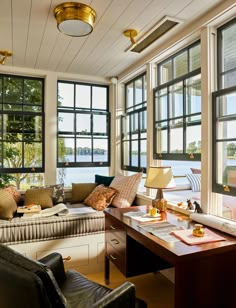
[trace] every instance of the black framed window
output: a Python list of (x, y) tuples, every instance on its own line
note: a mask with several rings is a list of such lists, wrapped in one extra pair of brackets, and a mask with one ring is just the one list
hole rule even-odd
[(16, 174), (17, 182), (17, 187), (24, 178), (24, 174), (44, 172), (44, 80), (40, 78), (35, 78), (10, 75), (0, 75), (0, 106), (1, 110), (0, 119), (0, 124), (1, 128), (0, 135), (0, 172)]
[(58, 81), (58, 105), (57, 109), (58, 115), (58, 146), (57, 165), (59, 168), (74, 167), (94, 167), (92, 166), (102, 167), (110, 165), (110, 115), (108, 107), (109, 103), (108, 99), (109, 97), (108, 86), (62, 81)]
[(236, 38), (235, 34), (236, 28), (236, 19), (234, 19), (220, 27), (217, 32), (217, 39), (218, 71), (218, 90), (223, 89), (229, 88), (236, 85)]
[(193, 160), (200, 161), (201, 157), (201, 80), (200, 57), (200, 41), (194, 44), (167, 59), (158, 65), (158, 75), (159, 85), (154, 90), (154, 159), (173, 160)]
[(146, 164), (147, 142), (147, 114), (146, 103), (147, 105), (146, 96), (146, 74), (143, 74), (125, 84), (125, 114), (121, 118), (121, 145), (122, 143), (121, 152), (122, 150), (121, 160), (122, 162), (121, 169), (136, 172), (142, 170), (146, 173)]
[(236, 20), (235, 18), (221, 27), (217, 31), (217, 40), (218, 46), (217, 50), (218, 64), (218, 90), (212, 94), (213, 112), (213, 160), (213, 191), (218, 193), (236, 196), (236, 116), (236, 48), (236, 39), (235, 35), (236, 27)]

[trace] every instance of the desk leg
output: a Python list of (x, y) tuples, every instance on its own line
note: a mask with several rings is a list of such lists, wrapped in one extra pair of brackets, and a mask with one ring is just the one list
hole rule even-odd
[(110, 282), (110, 262), (108, 257), (106, 255), (105, 257), (105, 284), (107, 284), (107, 286)]

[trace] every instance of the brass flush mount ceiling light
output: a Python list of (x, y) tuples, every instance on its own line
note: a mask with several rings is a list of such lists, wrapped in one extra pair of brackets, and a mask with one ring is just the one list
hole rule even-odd
[(3, 65), (4, 65), (7, 58), (8, 57), (12, 56), (12, 52), (5, 50), (0, 50), (0, 54), (2, 57), (0, 60), (0, 64)]
[(96, 13), (90, 6), (83, 4), (75, 2), (67, 2), (59, 5), (55, 7), (54, 11), (54, 15), (57, 21), (57, 26), (60, 31), (65, 34), (71, 36), (78, 37), (85, 36), (89, 34), (93, 31), (93, 27), (96, 17)]
[(129, 29), (124, 31), (124, 35), (130, 39), (132, 46), (135, 46), (136, 44), (136, 42), (134, 38), (138, 35), (138, 34), (137, 30), (133, 29)]

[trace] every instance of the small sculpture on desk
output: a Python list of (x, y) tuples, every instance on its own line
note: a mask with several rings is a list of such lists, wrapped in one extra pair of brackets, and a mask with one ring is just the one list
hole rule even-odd
[(194, 201), (195, 208), (195, 212), (199, 213), (203, 213), (203, 212), (200, 205), (197, 201)]
[(187, 210), (193, 210), (194, 208), (194, 207), (190, 199), (187, 199)]

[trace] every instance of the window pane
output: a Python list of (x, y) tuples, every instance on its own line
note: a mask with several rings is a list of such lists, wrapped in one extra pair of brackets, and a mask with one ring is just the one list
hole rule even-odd
[(71, 187), (73, 182), (74, 183), (93, 183), (95, 180), (95, 174), (99, 174), (101, 175), (108, 176), (109, 174), (109, 168), (107, 167), (92, 167), (94, 168), (88, 167), (90, 168), (82, 167), (78, 167), (76, 168), (58, 168), (57, 171), (57, 183), (64, 183), (65, 188), (66, 187)]
[(217, 139), (230, 139), (228, 138), (235, 139), (236, 137), (236, 119), (228, 121), (219, 121), (217, 124)]
[(42, 145), (41, 143), (24, 143), (24, 163), (24, 167), (31, 167), (33, 168), (38, 167), (42, 167), (42, 158), (43, 154)]
[(199, 44), (195, 46), (191, 48), (190, 47), (189, 53), (190, 67), (190, 71), (192, 71), (201, 67), (200, 58), (200, 44)]
[(76, 107), (79, 108), (91, 108), (91, 87), (86, 85), (76, 85)]
[(87, 139), (77, 138), (76, 140), (77, 144), (76, 149), (76, 161), (79, 162), (91, 162), (92, 160), (92, 152), (91, 139)]
[(143, 95), (143, 90), (142, 86), (143, 86), (142, 78), (138, 78), (140, 79), (135, 80), (135, 105), (141, 103), (143, 100), (142, 93)]
[(126, 116), (122, 118), (122, 139), (124, 140), (128, 140), (130, 137), (129, 130), (130, 116)]
[(22, 156), (23, 158), (22, 147), (22, 142), (13, 142), (15, 143), (9, 142), (3, 142), (3, 165), (4, 168), (21, 168), (23, 167)]
[(24, 140), (31, 141), (42, 141), (43, 139), (42, 132), (43, 128), (42, 123), (42, 117), (40, 116), (35, 116), (25, 115), (23, 124), (24, 126)]
[(103, 162), (108, 161), (108, 140), (106, 139), (94, 139), (93, 144), (93, 160), (96, 162)]
[(233, 24), (222, 31), (222, 37), (223, 57), (223, 71), (227, 71), (231, 69), (236, 68), (236, 52), (235, 54), (236, 46), (236, 38), (235, 34), (236, 30), (236, 24)]
[(107, 116), (105, 115), (98, 115), (94, 114), (93, 119), (93, 132), (94, 134), (97, 133), (106, 135), (107, 133)]
[(173, 77), (172, 68), (172, 60), (169, 60), (167, 61), (160, 66), (160, 79), (161, 77), (160, 84), (161, 84), (165, 83), (173, 79), (172, 75)]
[(225, 94), (227, 95), (218, 96), (216, 101), (217, 105), (217, 108), (219, 117), (229, 116), (236, 115), (236, 103), (235, 105), (236, 97), (236, 92), (232, 92), (234, 93)]
[(173, 120), (171, 121), (170, 130), (170, 153), (183, 153), (183, 122), (180, 120)]
[(80, 114), (76, 114), (76, 132), (82, 135), (91, 135), (91, 116), (90, 114), (86, 114), (78, 113)]
[(28, 79), (24, 80), (24, 102), (27, 104), (38, 105), (42, 105), (43, 101), (42, 102), (43, 95), (42, 82), (39, 80), (33, 80)]
[(143, 76), (144, 84), (144, 95), (143, 100), (146, 101), (147, 99), (147, 84), (146, 75)]
[(217, 183), (222, 184), (226, 184), (236, 186), (236, 155), (235, 157), (236, 151), (236, 142), (217, 142)]
[(223, 81), (222, 79), (223, 85), (222, 83), (223, 88), (226, 88), (231, 87), (236, 85), (236, 70), (229, 72), (224, 74), (223, 77)]
[(140, 158), (141, 162), (140, 161), (140, 166), (146, 168), (147, 166), (147, 144), (146, 139), (144, 142), (142, 139), (141, 144), (141, 154)]
[(123, 164), (125, 165), (129, 165), (130, 163), (129, 164), (130, 154), (130, 142), (125, 142), (127, 141), (123, 142)]
[(179, 116), (183, 116), (183, 85), (181, 82), (170, 87), (170, 100), (169, 104), (170, 114), (170, 118), (179, 117)]
[(132, 107), (134, 103), (133, 100), (134, 100), (133, 95), (133, 82), (131, 83), (126, 85), (126, 108), (128, 108)]
[(132, 151), (131, 154), (131, 165), (134, 166), (138, 167), (138, 141), (132, 141), (131, 144)]
[(74, 130), (74, 114), (72, 113), (66, 113), (60, 112), (58, 115), (58, 128), (59, 132), (73, 132)]
[(192, 126), (187, 126), (186, 133), (186, 152), (189, 153), (201, 153), (201, 125), (194, 125)]
[(133, 133), (138, 132), (139, 128), (139, 123), (138, 118), (139, 114), (137, 113), (135, 113), (131, 115), (131, 120), (130, 118), (131, 122), (131, 132)]
[(63, 83), (59, 82), (58, 85), (58, 106), (62, 107), (74, 107), (74, 85), (72, 84), (67, 83)]
[(107, 108), (107, 89), (103, 87), (97, 87), (93, 86), (92, 89), (92, 108), (95, 109), (101, 109), (106, 110)]
[(176, 78), (188, 73), (188, 64), (187, 51), (184, 51), (179, 55), (174, 58), (174, 78)]
[(186, 114), (191, 114), (201, 112), (201, 79), (200, 75), (196, 75), (198, 76), (195, 76), (186, 80)]
[(167, 145), (168, 145), (167, 140), (167, 128), (163, 128), (166, 127), (167, 127), (167, 122), (163, 122), (158, 124), (156, 136), (157, 136), (157, 143), (156, 141), (157, 146), (156, 153), (167, 153), (168, 150)]
[(3, 99), (4, 103), (13, 103), (22, 104), (23, 100), (23, 78), (11, 77), (4, 77), (3, 80)]
[(156, 109), (156, 118), (158, 121), (167, 119), (168, 115), (168, 106), (167, 101), (168, 103), (167, 93), (167, 89), (164, 89), (157, 92)]
[(66, 164), (70, 162), (74, 162), (75, 159), (74, 156), (75, 141), (74, 138), (64, 137), (65, 138), (62, 137), (58, 138), (58, 160), (61, 162), (65, 162)]

